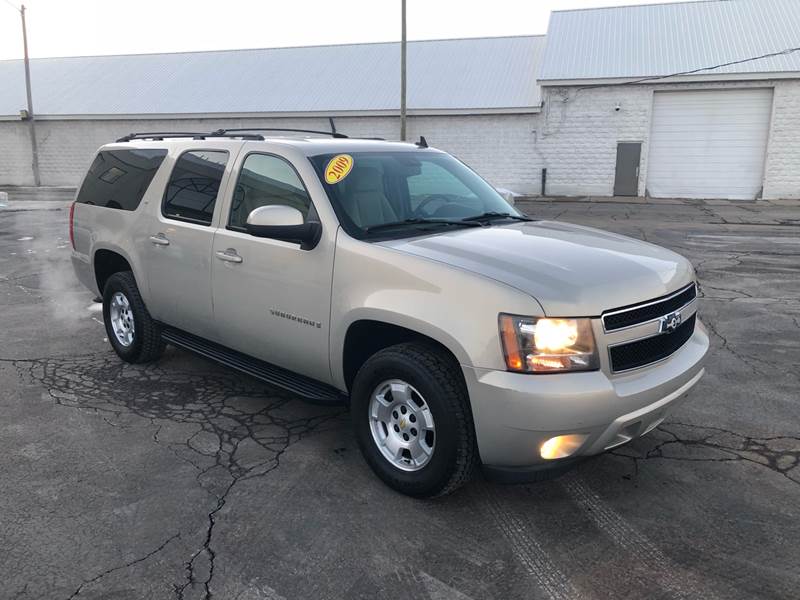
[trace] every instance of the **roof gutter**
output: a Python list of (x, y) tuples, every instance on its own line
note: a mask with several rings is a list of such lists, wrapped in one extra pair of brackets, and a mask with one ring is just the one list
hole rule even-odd
[(603, 78), (542, 79), (537, 79), (537, 84), (541, 87), (557, 87), (618, 85), (622, 84), (649, 85), (679, 83), (718, 82), (731, 81), (755, 81), (785, 79), (800, 79), (800, 72), (764, 72), (742, 73), (706, 73), (697, 75), (675, 76), (650, 76)]
[[(380, 117), (384, 116), (399, 117), (399, 110), (361, 110), (359, 111), (313, 111), (291, 112), (228, 112), (206, 113), (146, 113), (130, 114), (126, 113), (114, 114), (37, 114), (37, 120), (65, 121), (78, 120), (169, 120), (192, 119), (235, 119), (258, 118), (317, 118)], [(441, 108), (408, 109), (408, 116), (447, 116), (537, 114), (542, 111), (540, 106), (525, 107), (465, 108), (461, 109)], [(20, 121), (20, 115), (0, 115), (0, 121)]]

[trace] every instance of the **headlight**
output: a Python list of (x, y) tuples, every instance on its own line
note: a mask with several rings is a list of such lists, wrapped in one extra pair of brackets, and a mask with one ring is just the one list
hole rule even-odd
[(500, 333), (507, 366), (509, 370), (520, 372), (539, 373), (549, 373), (571, 371), (586, 371), (599, 369), (599, 364), (590, 319), (561, 319), (524, 317), (505, 314), (501, 314), (499, 319)]

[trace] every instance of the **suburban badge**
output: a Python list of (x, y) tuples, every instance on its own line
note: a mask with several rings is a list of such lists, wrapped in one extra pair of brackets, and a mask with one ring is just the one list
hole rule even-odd
[(273, 316), (285, 319), (299, 323), (299, 324), (311, 326), (319, 329), (322, 327), (322, 323), (318, 321), (306, 318), (290, 313), (276, 309), (270, 309), (270, 314)]

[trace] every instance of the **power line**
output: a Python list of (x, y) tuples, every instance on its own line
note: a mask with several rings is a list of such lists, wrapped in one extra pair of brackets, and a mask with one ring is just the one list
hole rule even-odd
[(8, 0), (4, 0), (4, 2), (16, 10), (16, 11), (21, 12), (21, 7), (19, 7), (14, 4)]
[(701, 67), (696, 69), (668, 74), (664, 75), (650, 76), (630, 81), (588, 86), (577, 88), (576, 93), (585, 89), (591, 89), (601, 87), (615, 87), (640, 84), (646, 82), (662, 80), (670, 78), (690, 75), (702, 72), (745, 63), (763, 59), (787, 55), (800, 51), (800, 47), (794, 47), (753, 57), (746, 58), (719, 64), (713, 66)]
[(707, 67), (703, 67), (687, 71), (679, 72), (667, 75), (647, 77), (628, 82), (624, 82), (625, 85), (633, 84), (673, 77), (689, 75), (705, 71), (741, 64), (748, 62), (785, 55), (791, 54), (795, 52), (800, 51), (800, 47), (794, 47), (775, 52), (753, 57), (738, 60)]

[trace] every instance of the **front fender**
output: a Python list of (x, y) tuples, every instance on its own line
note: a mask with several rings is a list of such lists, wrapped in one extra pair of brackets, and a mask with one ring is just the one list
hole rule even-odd
[(345, 380), (343, 362), (344, 344), (348, 329), (354, 322), (365, 319), (397, 325), (434, 339), (450, 350), (460, 364), (491, 369), (506, 369), (498, 331), (498, 313), (503, 312), (539, 316), (543, 311), (536, 300), (514, 288), (466, 270), (383, 246), (359, 241), (340, 233), (337, 242), (331, 310), (330, 359), (332, 380), (344, 390)]
[(354, 323), (365, 320), (373, 321), (401, 327), (418, 333), (434, 340), (450, 350), (460, 364), (470, 364), (470, 356), (459, 340), (445, 331), (428, 322), (407, 314), (397, 312), (393, 310), (373, 307), (363, 307), (352, 311), (331, 329), (331, 337), (339, 351), (332, 353), (331, 360), (332, 371), (336, 383), (342, 389), (346, 389), (343, 360), (345, 339), (350, 328)]

